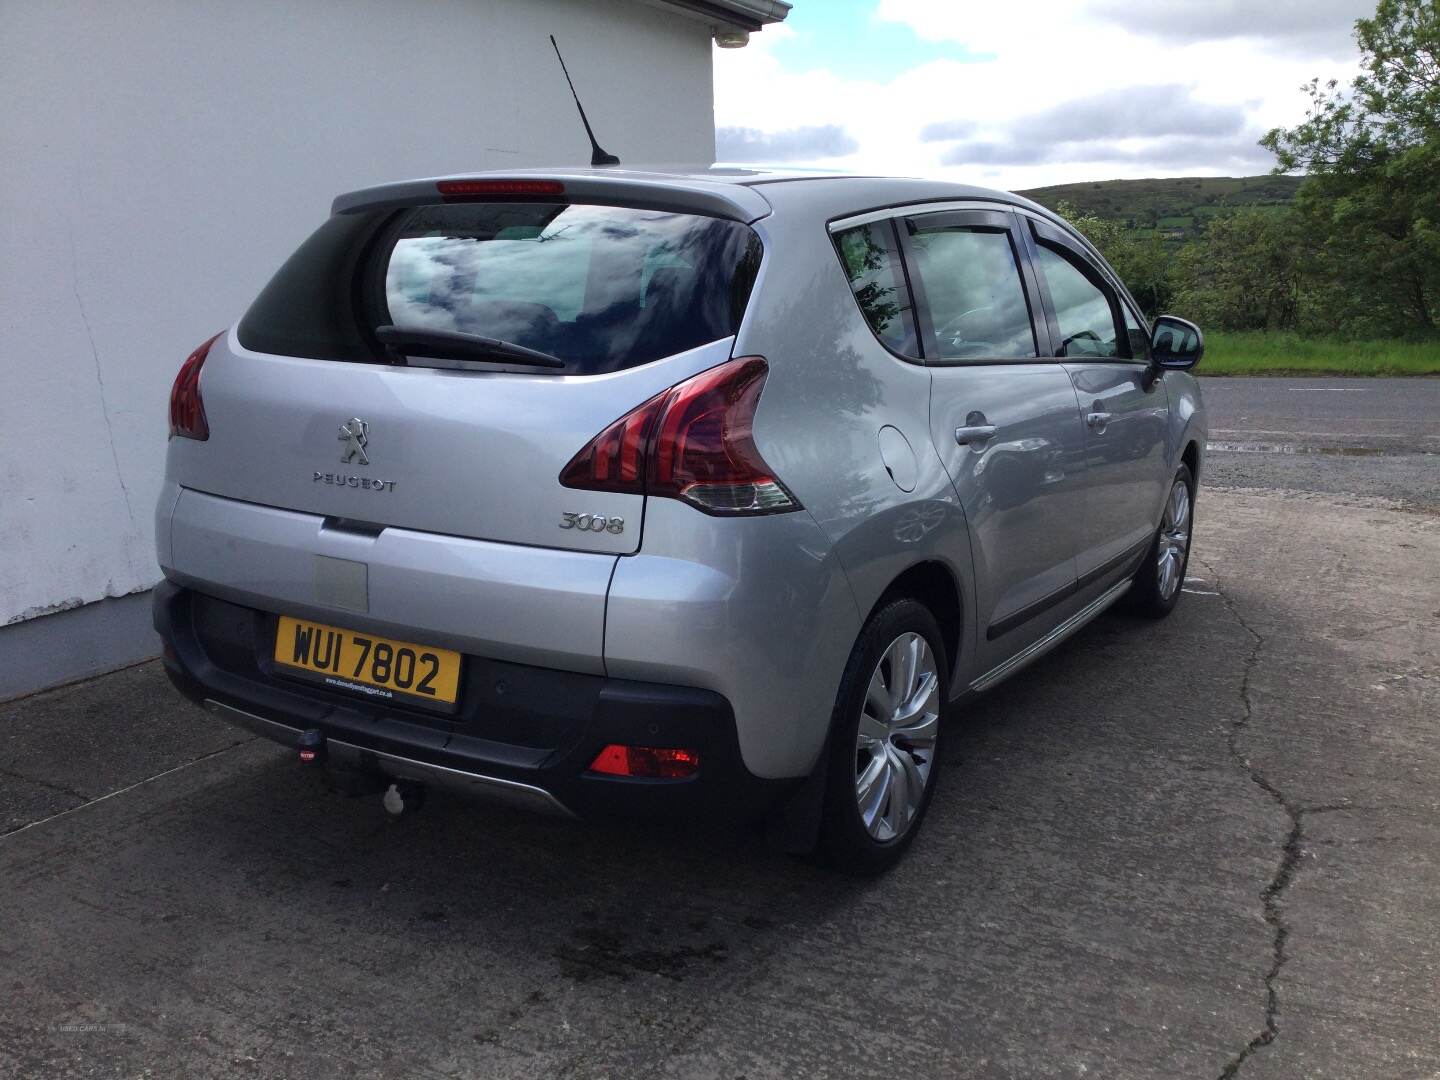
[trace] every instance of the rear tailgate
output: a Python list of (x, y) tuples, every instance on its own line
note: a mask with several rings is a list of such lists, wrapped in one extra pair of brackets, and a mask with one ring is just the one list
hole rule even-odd
[[(676, 382), (726, 360), (761, 257), (756, 234), (740, 221), (651, 205), (640, 208), (571, 202), (558, 182), (544, 182), (541, 195), (430, 201), (356, 209), (330, 217), (280, 270), (235, 329), (212, 346), (198, 381), (209, 439), (172, 438), (169, 477), (183, 487), (237, 500), (369, 525), (592, 553), (628, 554), (639, 548), (644, 496), (635, 492), (576, 490), (561, 485), (559, 475), (574, 455), (610, 423)], [(436, 333), (482, 343), (482, 360), (444, 353)], [(497, 341), (544, 355), (556, 368), (528, 367)], [(401, 347), (387, 348), (375, 331), (387, 326), (410, 336)]]

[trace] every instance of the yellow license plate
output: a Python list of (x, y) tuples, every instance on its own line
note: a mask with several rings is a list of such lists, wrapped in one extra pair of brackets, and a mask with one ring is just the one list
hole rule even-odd
[(462, 656), (455, 651), (391, 639), (283, 616), (278, 621), (273, 659), (292, 673), (381, 701), (396, 701), (407, 704), (424, 704), (447, 709), (456, 702)]

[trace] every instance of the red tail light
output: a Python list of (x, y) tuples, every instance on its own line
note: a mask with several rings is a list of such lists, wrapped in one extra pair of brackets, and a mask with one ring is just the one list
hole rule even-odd
[(609, 744), (598, 754), (590, 766), (590, 771), (609, 775), (663, 779), (682, 779), (695, 773), (701, 764), (698, 750), (642, 747)]
[(208, 439), (209, 431), (199, 387), (201, 369), (212, 345), (222, 335), (216, 334), (193, 351), (182, 364), (173, 384), (170, 399), (169, 422), (169, 433), (171, 437), (183, 437), (203, 441)]
[(756, 447), (752, 435), (753, 420), (768, 369), (762, 357), (741, 357), (700, 373), (659, 394), (611, 424), (576, 454), (560, 475), (562, 485), (573, 488), (641, 494), (683, 499), (706, 513), (721, 515), (751, 515), (799, 510), (800, 504), (773, 474)]

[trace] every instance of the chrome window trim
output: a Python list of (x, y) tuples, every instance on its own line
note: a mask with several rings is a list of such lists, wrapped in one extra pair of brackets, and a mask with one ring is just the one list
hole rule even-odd
[(868, 211), (835, 219), (827, 223), (827, 229), (832, 235), (843, 230), (887, 219), (915, 216), (925, 214), (963, 210), (974, 210), (1003, 211), (1017, 209), (1012, 203), (997, 201), (966, 199), (959, 200), (934, 201), (912, 204), (900, 204)]

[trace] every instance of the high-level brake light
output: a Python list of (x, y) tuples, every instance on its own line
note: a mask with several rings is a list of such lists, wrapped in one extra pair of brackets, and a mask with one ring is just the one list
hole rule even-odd
[(551, 180), (500, 180), (479, 179), (475, 180), (441, 180), (436, 183), (437, 193), (447, 197), (468, 197), (488, 195), (560, 195), (566, 191), (562, 182)]

